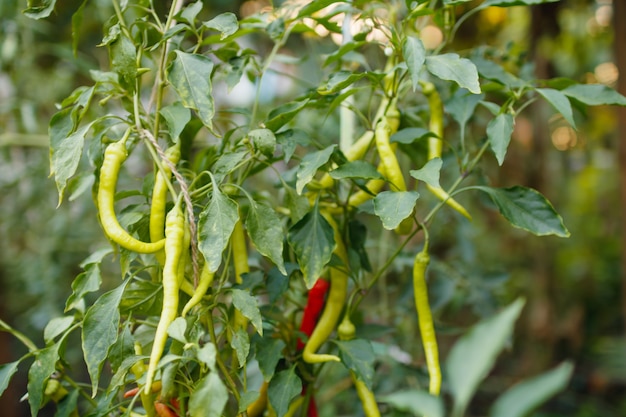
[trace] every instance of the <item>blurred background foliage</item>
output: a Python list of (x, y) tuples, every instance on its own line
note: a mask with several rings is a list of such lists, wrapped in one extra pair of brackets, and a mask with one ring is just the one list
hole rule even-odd
[[(500, 306), (522, 293), (528, 300), (513, 346), (472, 404), (478, 416), (504, 386), (572, 358), (577, 367), (570, 388), (536, 416), (626, 416), (626, 349), (622, 311), (623, 207), (620, 199), (619, 184), (617, 113), (612, 108), (596, 107), (577, 113), (578, 132), (556, 116), (550, 107), (538, 104), (518, 118), (512, 145), (503, 168), (484, 166), (485, 176), (498, 186), (521, 184), (536, 188), (546, 195), (564, 218), (572, 236), (568, 240), (535, 236), (513, 229), (482, 205), (474, 207), (475, 221), (448, 228), (442, 221), (430, 232), (438, 238), (432, 250), (437, 260), (431, 269), (433, 303), (443, 336), (443, 351), (459, 329), (493, 313)], [(61, 315), (73, 279), (80, 271), (79, 264), (87, 255), (107, 244), (101, 234), (89, 192), (57, 208), (57, 196), (53, 181), (49, 178), (47, 124), (58, 103), (78, 86), (91, 83), (88, 70), (108, 67), (106, 49), (96, 47), (102, 39), (103, 18), (112, 15), (110, 0), (91, 0), (86, 7), (74, 55), (71, 18), (80, 2), (60, 2), (50, 19), (35, 21), (21, 15), (25, 2), (11, 0), (0, 2), (0, 286), (0, 317), (41, 344), (41, 331), (50, 318)], [(570, 0), (535, 7), (489, 8), (467, 20), (458, 33), (454, 49), (461, 50), (483, 44), (488, 54), (496, 46), (505, 64), (535, 72), (538, 78), (562, 77), (617, 86), (618, 70), (614, 60), (617, 41), (614, 36), (614, 6), (610, 0)], [(403, 324), (412, 309), (406, 290), (390, 275), (379, 285), (377, 309), (373, 314), (405, 331), (393, 335), (383, 347), (397, 360), (381, 363), (378, 371), (390, 377), (381, 381), (381, 391), (391, 391), (415, 369), (398, 367), (397, 358), (406, 352), (415, 357), (417, 333)], [(229, 10), (243, 17), (270, 5), (266, 0), (228, 1), (206, 1), (204, 13), (211, 15)], [(15, 406), (25, 391), (25, 370), (18, 376), (0, 402), (5, 417), (28, 415), (27, 407)], [(325, 46), (293, 37), (281, 54), (302, 56), (302, 42), (306, 44), (313, 63)], [(16, 359), (25, 352), (8, 334), (0, 334), (0, 364)], [(249, 46), (264, 55), (270, 40), (251, 36)], [(269, 106), (278, 86), (277, 76), (260, 105)], [(398, 262), (396, 274), (405, 273), (413, 259), (407, 255), (406, 263)], [(82, 367), (79, 344), (67, 348), (76, 350), (76, 369)], [(324, 404), (324, 395), (336, 395), (336, 386), (321, 392), (319, 404)], [(320, 77), (308, 66), (310, 74), (294, 74), (294, 79)], [(242, 82), (239, 92), (248, 92), (252, 101), (253, 89)], [(336, 120), (328, 119), (322, 129), (336, 129)], [(250, 101), (228, 102), (230, 106), (248, 106)], [(456, 8), (459, 15), (475, 3)], [(300, 120), (305, 125), (317, 125), (317, 120)]]

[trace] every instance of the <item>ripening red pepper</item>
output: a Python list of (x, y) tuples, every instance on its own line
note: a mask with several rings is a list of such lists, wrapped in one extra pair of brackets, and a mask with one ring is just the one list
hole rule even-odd
[[(308, 296), (307, 303), (304, 309), (302, 320), (300, 328), (300, 332), (305, 333), (309, 338), (315, 328), (320, 315), (324, 307), (325, 297), (329, 289), (330, 285), (329, 281), (319, 278), (314, 285), (309, 291)], [(297, 343), (297, 350), (299, 351), (304, 348), (305, 344), (299, 337)]]

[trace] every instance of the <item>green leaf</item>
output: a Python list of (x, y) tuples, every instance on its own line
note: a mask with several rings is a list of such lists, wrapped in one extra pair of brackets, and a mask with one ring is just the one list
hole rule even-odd
[(235, 350), (240, 368), (244, 366), (250, 350), (250, 343), (248, 333), (244, 329), (240, 328), (233, 333), (232, 338), (230, 342), (231, 347)]
[(271, 260), (282, 274), (286, 275), (283, 257), (283, 252), (284, 230), (280, 219), (274, 209), (264, 204), (258, 203), (251, 201), (250, 207), (246, 218), (245, 225), (249, 235), (258, 252)]
[(419, 140), (423, 140), (432, 137), (437, 137), (437, 135), (427, 129), (419, 127), (411, 127), (399, 130), (390, 137), (390, 142), (395, 142), (407, 145), (410, 145)]
[(518, 186), (507, 188), (495, 188), (484, 186), (477, 186), (476, 188), (488, 194), (496, 205), (501, 213), (513, 226), (530, 232), (538, 236), (553, 235), (561, 237), (569, 237), (570, 233), (564, 225), (562, 217), (556, 212), (551, 204), (545, 197), (535, 190), (529, 188)]
[(422, 41), (418, 38), (410, 36), (407, 36), (402, 43), (402, 53), (407, 66), (410, 77), (411, 78), (413, 91), (416, 90), (419, 83), (420, 73), (426, 59), (426, 51)]
[(319, 151), (308, 153), (303, 157), (296, 174), (296, 192), (301, 195), (304, 188), (314, 177), (319, 168), (328, 162), (333, 152), (337, 145), (331, 145), (324, 149)]
[(79, 389), (74, 389), (65, 397), (58, 403), (57, 407), (57, 411), (53, 417), (71, 417), (76, 410), (80, 391)]
[(280, 132), (276, 134), (277, 143), (281, 144), (284, 155), (284, 161), (288, 163), (295, 152), (297, 145), (306, 146), (310, 144), (310, 138), (307, 132), (301, 129), (287, 129)]
[(191, 115), (189, 109), (185, 108), (182, 103), (177, 101), (177, 102), (171, 104), (162, 108), (159, 113), (164, 119), (167, 125), (170, 137), (174, 142), (178, 141), (181, 133), (187, 124), (191, 119)]
[(206, 56), (197, 54), (191, 54), (176, 50), (176, 57), (168, 68), (167, 77), (180, 98), (184, 106), (197, 112), (202, 122), (209, 130), (213, 131), (212, 119), (214, 115), (214, 105), (212, 93), (212, 89), (211, 74), (214, 66), (212, 61)]
[(265, 123), (265, 127), (275, 132), (291, 120), (308, 104), (308, 100), (302, 100), (288, 103), (280, 106), (272, 110), (268, 115), (268, 119)]
[(472, 61), (476, 66), (481, 76), (487, 79), (508, 87), (509, 88), (518, 88), (524, 86), (525, 82), (506, 71), (499, 65), (492, 61), (477, 56), (472, 58)]
[(394, 409), (399, 411), (408, 412), (415, 416), (444, 417), (445, 413), (444, 409), (444, 405), (440, 397), (433, 396), (426, 392), (418, 390), (403, 390), (377, 398), (379, 401), (388, 404)]
[(299, 221), (290, 228), (288, 232), (288, 241), (295, 253), (307, 286), (310, 288), (322, 273), (325, 266), (330, 260), (335, 247), (334, 232), (331, 226), (319, 212), (317, 205)]
[(268, 397), (271, 405), (278, 417), (283, 417), (286, 413), (292, 400), (301, 394), (302, 388), (302, 382), (296, 373), (296, 368), (294, 364), (290, 369), (282, 371), (275, 375), (270, 382), (268, 388)]
[(276, 138), (272, 130), (265, 128), (260, 129), (256, 129), (249, 132), (248, 135), (249, 139), (251, 140), (255, 150), (257, 150), (267, 157), (272, 157), (276, 147)]
[(184, 344), (188, 342), (187, 338), (186, 338), (185, 334), (187, 330), (187, 323), (185, 319), (181, 317), (177, 317), (169, 326), (167, 330), (168, 335), (173, 339), (178, 341)]
[(350, 85), (367, 76), (367, 73), (354, 73), (350, 71), (342, 71), (344, 70), (331, 74), (331, 75), (326, 83), (321, 85), (317, 90), (318, 93), (322, 95), (327, 95), (336, 93), (340, 91)]
[(79, 44), (79, 34), (83, 19), (84, 15), (84, 10), (86, 3), (87, 5), (87, 0), (83, 0), (81, 4), (77, 10), (73, 13), (71, 21), (72, 33), (72, 51), (75, 58), (77, 57), (77, 53)]
[(375, 356), (374, 351), (370, 342), (364, 339), (355, 339), (348, 341), (336, 341), (339, 351), (339, 356), (345, 366), (350, 370), (354, 372), (358, 379), (364, 382), (367, 387), (371, 390), (374, 376), (374, 366)]
[(557, 2), (560, 0), (488, 0), (479, 6), (482, 9), (490, 6), (507, 7), (517, 6), (532, 5)]
[(299, 10), (297, 18), (306, 17), (310, 17), (316, 12), (332, 4), (342, 2), (345, 0), (318, 0), (314, 1), (308, 2)]
[(497, 315), (482, 321), (476, 325), (455, 344), (449, 354), (445, 366), (447, 373), (450, 390), (454, 398), (454, 411), (451, 415), (462, 415), (478, 386), (494, 365), (496, 358), (512, 335), (514, 324), (520, 313), (524, 304), (524, 300), (518, 299)]
[(520, 382), (508, 390), (498, 398), (491, 408), (490, 417), (522, 417), (527, 416), (540, 405), (566, 387), (571, 377), (573, 370), (573, 364), (566, 362), (552, 370), (530, 379)]
[(198, 382), (189, 399), (189, 412), (191, 417), (221, 417), (223, 411), (228, 400), (228, 392), (224, 384), (221, 380), (217, 372), (212, 372)]
[(457, 90), (452, 98), (446, 102), (445, 109), (460, 126), (465, 126), (472, 116), (474, 115), (475, 109), (478, 104), (485, 96), (481, 94), (473, 94), (463, 89)]
[(220, 184), (226, 176), (235, 170), (248, 153), (247, 151), (241, 151), (237, 152), (231, 152), (222, 154), (219, 158), (215, 163), (211, 169), (216, 183)]
[(340, 62), (344, 56), (368, 43), (364, 41), (351, 41), (353, 42), (346, 43), (342, 45), (334, 52), (329, 55), (323, 63), (323, 67), (326, 67), (334, 63)]
[(120, 80), (125, 88), (130, 92), (134, 92), (136, 87), (137, 67), (137, 52), (133, 41), (120, 32), (115, 40), (108, 44), (109, 48), (109, 54), (111, 61), (111, 69), (116, 73), (120, 75)]
[(426, 66), (429, 72), (443, 80), (450, 80), (456, 82), (460, 87), (468, 89), (471, 93), (478, 94), (481, 92), (478, 76), (478, 72), (476, 67), (473, 62), (454, 53), (429, 56), (426, 59)]
[(270, 337), (259, 339), (261, 340), (257, 345), (257, 351), (256, 358), (259, 364), (259, 367), (264, 377), (264, 381), (270, 381), (274, 375), (278, 363), (283, 357), (283, 351), (287, 344), (281, 339)]
[(221, 33), (220, 40), (223, 40), (229, 36), (237, 32), (239, 28), (238, 22), (235, 14), (230, 12), (226, 12), (219, 15), (212, 19), (208, 21), (203, 23), (205, 27), (219, 31)]
[(187, 22), (193, 26), (193, 24), (197, 16), (202, 10), (203, 4), (201, 0), (199, 0), (194, 3), (192, 3), (185, 7), (179, 14), (180, 20)]
[(17, 361), (0, 365), (0, 397), (3, 393), (7, 388), (13, 376), (17, 371), (21, 360)]
[(32, 19), (36, 20), (48, 17), (54, 9), (57, 0), (28, 0), (27, 7), (23, 12), (26, 16)]
[(390, 230), (395, 229), (405, 219), (410, 216), (414, 209), (420, 194), (414, 191), (399, 192), (385, 191), (380, 193), (373, 199), (374, 211), (377, 216), (381, 219), (384, 228)]
[(32, 417), (36, 417), (43, 404), (44, 393), (47, 380), (56, 371), (56, 364), (59, 359), (59, 349), (62, 341), (60, 341), (39, 351), (35, 354), (35, 359), (28, 371), (28, 377), (27, 390), (29, 395), (28, 400), (30, 407)]
[(255, 328), (259, 335), (263, 335), (262, 319), (257, 299), (248, 292), (240, 289), (232, 289), (232, 301), (235, 308), (241, 312), (243, 316), (249, 319), (252, 324)]
[(74, 322), (74, 316), (66, 316), (64, 317), (57, 317), (50, 320), (44, 329), (44, 343), (48, 344), (52, 343), (56, 337), (62, 334), (71, 327)]
[(566, 98), (568, 97), (560, 91), (554, 89), (546, 88), (539, 88), (535, 90), (557, 110), (574, 129), (576, 128), (571, 105), (570, 101)]
[(87, 311), (85, 315), (82, 331), (82, 348), (87, 369), (91, 379), (92, 385), (92, 395), (95, 396), (97, 392), (102, 366), (108, 355), (109, 349), (117, 340), (120, 315), (118, 307), (127, 284), (130, 281), (127, 281), (115, 289), (103, 294)]
[(587, 105), (595, 106), (600, 105), (611, 105), (626, 106), (626, 97), (625, 97), (613, 89), (601, 84), (577, 84), (572, 86), (568, 87), (561, 91), (564, 94), (569, 97), (577, 100)]
[(238, 208), (237, 203), (222, 193), (214, 182), (213, 193), (210, 203), (206, 207), (200, 214), (198, 223), (199, 235), (199, 248), (206, 260), (208, 267), (211, 272), (216, 272), (221, 264), (223, 251), (227, 246), (234, 227), (239, 218)]
[(383, 179), (384, 177), (377, 170), (375, 166), (363, 160), (356, 160), (358, 161), (348, 162), (331, 171), (329, 173), (332, 178), (337, 180), (349, 178), (366, 179)]
[(77, 307), (86, 294), (97, 291), (100, 287), (102, 280), (100, 266), (103, 258), (113, 252), (110, 247), (105, 249), (101, 249), (94, 252), (79, 265), (86, 270), (77, 276), (71, 285), (73, 291), (66, 301), (65, 312)]
[(500, 166), (503, 164), (514, 128), (514, 119), (512, 115), (508, 113), (500, 113), (488, 123), (486, 131), (492, 149)]
[(440, 188), (440, 172), (443, 163), (441, 158), (433, 158), (426, 163), (421, 169), (417, 170), (411, 170), (410, 173), (411, 176), (416, 179), (424, 182), (430, 186), (436, 188)]
[(212, 372), (216, 371), (217, 350), (214, 344), (209, 342), (205, 344), (198, 350), (196, 355), (199, 361), (206, 365)]

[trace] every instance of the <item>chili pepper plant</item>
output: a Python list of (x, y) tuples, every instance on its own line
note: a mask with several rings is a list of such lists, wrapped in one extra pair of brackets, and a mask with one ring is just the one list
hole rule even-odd
[[(453, 231), (473, 229), (487, 220), (505, 222), (529, 234), (569, 237), (568, 228), (546, 197), (523, 184), (493, 187), (489, 174), (505, 163), (517, 117), (537, 101), (545, 101), (573, 128), (585, 105), (626, 105), (626, 99), (606, 86), (565, 79), (534, 79), (526, 64), (494, 46), (476, 45), (471, 49), (456, 49), (455, 34), (471, 17), (490, 8), (526, 7), (550, 0), (336, 1), (288, 1), (244, 10), (219, 10), (209, 1), (112, 0), (99, 48), (108, 52), (108, 62), (90, 71), (91, 81), (69, 93), (49, 123), (50, 164), (61, 206), (80, 198), (96, 205), (103, 234), (110, 241), (86, 258), (68, 293), (64, 316), (52, 318), (44, 331), (44, 344), (37, 345), (3, 323), (29, 350), (17, 361), (0, 366), (0, 394), (19, 368), (28, 369), (27, 398), (33, 417), (46, 405), (59, 416), (225, 416), (408, 415), (436, 417), (470, 415), (523, 416), (566, 387), (574, 366), (568, 361), (530, 380), (504, 387), (484, 409), (469, 412), (471, 400), (510, 341), (525, 300), (510, 293), (492, 315), (460, 326), (446, 321), (446, 307), (454, 301), (432, 287), (433, 267), (442, 281), (462, 272), (462, 263), (450, 264), (437, 244)], [(46, 19), (55, 9), (55, 0), (29, 1), (24, 13), (34, 19)], [(86, 372), (66, 359), (67, 340), (79, 333)], [(78, 38), (83, 14), (94, 2), (82, 1), (71, 22)], [(116, 266), (117, 274), (101, 274), (104, 263)]]

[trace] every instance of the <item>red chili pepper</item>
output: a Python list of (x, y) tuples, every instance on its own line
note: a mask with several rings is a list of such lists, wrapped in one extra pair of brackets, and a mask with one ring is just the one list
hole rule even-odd
[[(304, 309), (300, 330), (299, 331), (310, 337), (315, 328), (319, 317), (324, 307), (326, 293), (327, 293), (330, 286), (329, 281), (319, 278), (311, 289), (309, 290), (307, 303)], [(305, 344), (299, 337), (297, 343), (297, 350), (301, 350), (304, 348)]]
[(318, 417), (318, 413), (316, 403), (314, 397), (311, 397), (308, 405), (308, 409), (307, 416), (310, 417)]
[(161, 417), (177, 417), (177, 414), (167, 406), (167, 405), (160, 402), (155, 402), (154, 404), (155, 410), (158, 416)]

